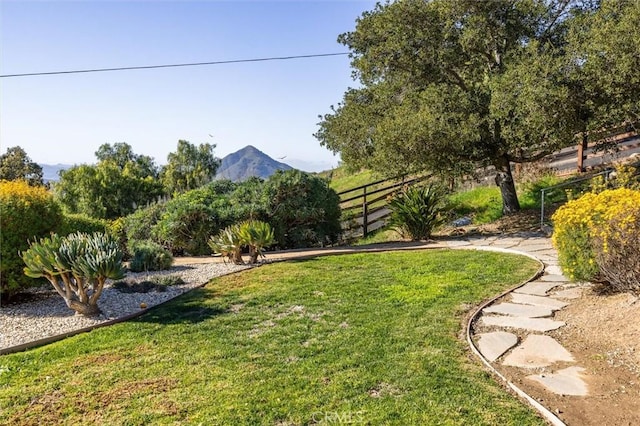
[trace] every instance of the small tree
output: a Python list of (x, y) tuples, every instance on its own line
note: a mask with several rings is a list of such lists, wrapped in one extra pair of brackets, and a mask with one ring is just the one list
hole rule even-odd
[(0, 180), (24, 180), (34, 186), (43, 184), (43, 171), (41, 166), (31, 160), (24, 150), (19, 146), (7, 148), (7, 153), (0, 155)]
[(117, 241), (103, 233), (86, 234), (78, 232), (62, 238), (56, 234), (38, 241), (31, 244), (29, 249), (20, 254), (26, 265), (24, 271), (27, 276), (34, 278), (44, 277), (53, 285), (55, 289), (63, 298), (68, 307), (80, 314), (87, 316), (92, 316), (101, 313), (97, 303), (107, 279), (120, 279), (125, 275), (122, 263), (122, 253), (119, 248)]

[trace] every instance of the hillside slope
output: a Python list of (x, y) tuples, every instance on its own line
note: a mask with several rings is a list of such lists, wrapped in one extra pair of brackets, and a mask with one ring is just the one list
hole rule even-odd
[(290, 170), (292, 167), (284, 163), (279, 162), (273, 159), (253, 146), (249, 145), (234, 153), (228, 155), (223, 158), (216, 177), (218, 179), (228, 179), (234, 181), (242, 181), (254, 176), (266, 179), (278, 170)]

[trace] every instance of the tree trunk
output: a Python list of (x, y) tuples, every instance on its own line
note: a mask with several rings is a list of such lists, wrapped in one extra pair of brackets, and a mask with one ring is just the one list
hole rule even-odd
[(89, 317), (98, 315), (101, 312), (97, 304), (83, 303), (76, 300), (66, 300), (68, 306), (79, 314)]
[(508, 157), (506, 154), (496, 159), (495, 164), (496, 172), (495, 182), (500, 189), (503, 203), (503, 215), (509, 215), (514, 214), (520, 210), (520, 205), (517, 196), (515, 185), (510, 167), (510, 162)]

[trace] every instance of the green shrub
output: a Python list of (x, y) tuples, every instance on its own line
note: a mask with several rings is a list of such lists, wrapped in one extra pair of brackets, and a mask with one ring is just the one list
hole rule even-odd
[(151, 240), (153, 236), (153, 228), (161, 218), (166, 209), (166, 203), (153, 203), (146, 207), (135, 211), (135, 212), (121, 219), (123, 223), (122, 227), (124, 230), (126, 242)]
[(103, 233), (107, 231), (107, 221), (93, 218), (80, 214), (65, 214), (61, 224), (57, 230), (57, 234), (64, 236), (77, 232), (90, 233), (99, 232)]
[(623, 292), (628, 291), (640, 293), (640, 191), (635, 195), (636, 204), (628, 209), (619, 209), (607, 220), (594, 226), (592, 243), (592, 247), (599, 272), (598, 278), (611, 291)]
[[(572, 200), (557, 210), (552, 217), (554, 227), (553, 242), (558, 251), (559, 261), (565, 273), (573, 280), (596, 281), (607, 279), (602, 276), (600, 264), (604, 262), (620, 271), (625, 271), (624, 263), (615, 264), (614, 259), (619, 256), (637, 257), (637, 252), (632, 251), (635, 243), (629, 244), (625, 243), (628, 237), (635, 235), (635, 228), (630, 228), (621, 233), (620, 226), (625, 223), (634, 224), (637, 219), (637, 208), (640, 204), (640, 191), (622, 188), (613, 190), (606, 190), (598, 194), (588, 193), (577, 199)], [(608, 241), (621, 245), (614, 256), (607, 256)]]
[(167, 250), (160, 245), (152, 241), (144, 241), (140, 242), (135, 242), (130, 245), (128, 250), (131, 254), (129, 269), (134, 272), (151, 271), (171, 269), (170, 268), (173, 262), (173, 257), (170, 251)]
[(62, 220), (62, 213), (60, 208), (46, 188), (31, 186), (27, 183), (22, 181), (0, 181), (0, 292), (3, 296), (8, 297), (25, 288), (40, 283), (35, 280), (24, 275), (23, 270), (24, 265), (18, 253), (30, 247), (28, 241), (45, 236), (56, 230)]
[(413, 240), (423, 240), (428, 239), (431, 235), (432, 231), (444, 221), (443, 216), (444, 204), (446, 193), (441, 187), (434, 184), (429, 184), (422, 186), (413, 186), (406, 188), (402, 191), (394, 196), (389, 203), (389, 208), (391, 209), (390, 226), (396, 228), (403, 236), (411, 238)]
[(152, 239), (168, 248), (174, 253), (185, 253), (193, 255), (205, 255), (211, 253), (207, 243), (209, 236), (239, 220), (229, 198), (228, 193), (219, 194), (220, 187), (212, 184), (184, 193), (167, 202), (160, 219), (154, 226), (152, 230)]
[(122, 254), (119, 249), (117, 241), (107, 234), (101, 233), (88, 234), (77, 233), (64, 237), (54, 234), (31, 244), (28, 250), (20, 253), (25, 264), (24, 273), (28, 276), (34, 278), (44, 277), (53, 285), (55, 289), (63, 298), (68, 307), (81, 314), (88, 316), (97, 315), (100, 311), (97, 303), (107, 279), (121, 279), (124, 275), (122, 260)]
[(330, 188), (325, 179), (296, 170), (278, 171), (265, 182), (263, 196), (266, 207), (267, 222), (273, 227), (275, 240), (280, 248), (294, 248), (318, 246), (322, 246), (336, 242), (341, 232), (339, 198), (335, 191)]

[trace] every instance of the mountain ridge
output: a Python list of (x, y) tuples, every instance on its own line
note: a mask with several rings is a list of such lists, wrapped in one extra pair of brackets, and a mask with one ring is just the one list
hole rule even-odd
[(268, 178), (278, 170), (284, 171), (294, 169), (287, 164), (275, 160), (252, 145), (247, 146), (222, 158), (222, 160), (215, 179), (228, 179), (236, 182), (245, 180), (251, 177), (258, 177), (264, 179)]

